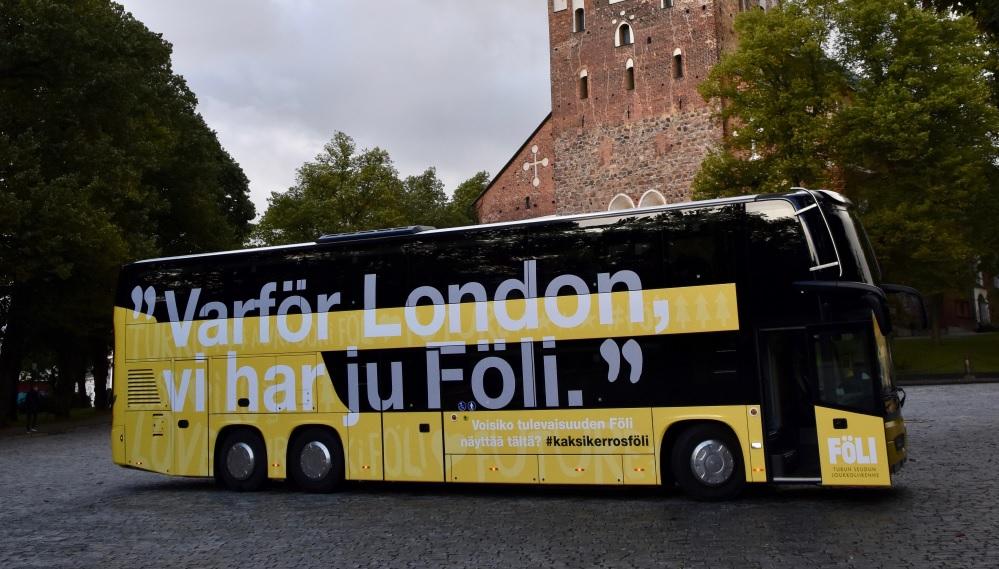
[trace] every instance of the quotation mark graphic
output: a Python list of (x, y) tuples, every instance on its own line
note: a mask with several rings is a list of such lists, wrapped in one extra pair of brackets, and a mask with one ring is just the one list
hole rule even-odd
[(140, 286), (136, 286), (131, 293), (133, 305), (133, 319), (137, 319), (140, 315), (144, 314), (151, 317), (153, 316), (156, 297), (156, 293), (155, 288), (151, 286), (144, 289)]
[(629, 379), (633, 385), (640, 380), (643, 368), (643, 353), (639, 344), (633, 339), (629, 340), (620, 348), (615, 340), (607, 339), (601, 344), (599, 352), (608, 365), (608, 382), (615, 382), (621, 374), (621, 358), (632, 368)]

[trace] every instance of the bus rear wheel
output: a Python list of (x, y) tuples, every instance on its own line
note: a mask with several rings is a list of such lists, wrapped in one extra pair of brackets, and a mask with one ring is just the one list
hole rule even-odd
[(296, 435), (288, 453), (288, 468), (291, 478), (298, 487), (310, 493), (327, 493), (335, 491), (341, 486), (344, 479), (344, 457), (343, 448), (338, 436), (329, 430), (324, 428), (310, 427), (303, 430)]
[(741, 492), (745, 483), (745, 471), (739, 446), (729, 430), (719, 425), (703, 424), (690, 427), (677, 438), (672, 450), (671, 459), (672, 471), (677, 484), (691, 497), (700, 500), (722, 500), (734, 498)]
[(263, 488), (267, 480), (267, 455), (264, 441), (260, 434), (255, 431), (244, 429), (239, 429), (226, 435), (222, 443), (218, 448), (215, 464), (216, 477), (230, 490), (241, 492), (257, 491)]

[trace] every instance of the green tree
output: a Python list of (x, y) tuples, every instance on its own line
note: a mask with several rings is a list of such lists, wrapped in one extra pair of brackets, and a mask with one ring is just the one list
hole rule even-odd
[(709, 156), (695, 181), (695, 192), (703, 197), (758, 191), (782, 191), (793, 185), (823, 186), (834, 182), (857, 204), (889, 278), (914, 284), (930, 294), (941, 293), (965, 283), (976, 259), (995, 251), (998, 230), (986, 217), (996, 200), (995, 169), (999, 114), (991, 104), (985, 74), (987, 54), (973, 23), (967, 18), (956, 18), (920, 8), (904, 0), (855, 0), (848, 2), (802, 0), (785, 2), (781, 8), (742, 14), (735, 23), (741, 46), (718, 65), (702, 87), (702, 95), (722, 102), (721, 119), (730, 120), (740, 135), (729, 137), (720, 150)]
[(707, 158), (695, 182), (695, 191), (700, 194), (775, 192), (806, 183), (828, 183), (832, 174), (828, 168), (832, 152), (831, 141), (832, 118), (843, 103), (846, 92), (846, 79), (840, 65), (828, 57), (823, 48), (831, 36), (827, 23), (811, 15), (802, 5), (790, 4), (785, 9), (755, 10), (741, 14), (736, 23), (740, 40), (739, 49), (723, 58), (700, 87), (704, 98), (723, 101), (718, 118), (730, 125), (731, 136), (726, 139), (724, 147)]
[(978, 24), (981, 30), (995, 38), (999, 38), (999, 5), (993, 0), (922, 0), (923, 7), (931, 7), (941, 11), (952, 11), (956, 13), (972, 17)]
[(322, 235), (396, 226), (404, 222), (400, 202), (403, 192), (403, 185), (386, 151), (377, 148), (359, 152), (354, 141), (344, 133), (338, 131), (319, 155), (299, 168), (295, 185), (286, 192), (272, 192), (268, 208), (254, 231), (258, 240), (268, 244), (282, 244), (311, 241)]
[(446, 223), (445, 216), (448, 201), (443, 182), (438, 179), (435, 170), (432, 166), (419, 175), (407, 177), (402, 183), (403, 191), (400, 206), (407, 224), (441, 227)]
[(491, 180), (490, 174), (485, 171), (480, 171), (459, 185), (454, 192), (450, 201), (447, 212), (449, 226), (457, 226), (472, 225), (478, 223), (478, 217), (474, 205), (475, 201), (485, 190)]
[[(104, 370), (111, 343), (111, 308), (118, 267), (129, 260), (164, 254), (181, 254), (238, 246), (245, 240), (254, 211), (248, 197), (245, 176), (195, 110), (196, 98), (170, 67), (171, 46), (115, 4), (106, 0), (66, 2), (35, 0), (0, 0), (0, 157), (0, 293), (6, 297), (6, 326), (0, 351), (0, 421), (10, 417), (19, 371), (33, 358), (50, 358), (57, 366), (57, 386), (64, 412), (72, 389), (91, 365)], [(98, 382), (99, 403), (104, 394)]]
[(272, 192), (267, 209), (256, 228), (254, 236), (257, 243), (277, 245), (313, 241), (322, 235), (412, 225), (443, 227), (465, 224), (472, 220), (466, 204), (469, 196), (488, 176), (482, 172), (458, 187), (454, 200), (449, 200), (434, 168), (429, 168), (420, 174), (401, 179), (387, 152), (379, 148), (358, 150), (355, 141), (343, 132), (337, 132), (316, 157), (298, 168), (295, 185), (285, 192)]
[(999, 107), (999, 4), (994, 0), (922, 0), (922, 5), (927, 8), (935, 9), (945, 14), (960, 14), (968, 16), (975, 20), (983, 36), (981, 40), (985, 45), (987, 49), (986, 77), (992, 90), (992, 98), (994, 106)]

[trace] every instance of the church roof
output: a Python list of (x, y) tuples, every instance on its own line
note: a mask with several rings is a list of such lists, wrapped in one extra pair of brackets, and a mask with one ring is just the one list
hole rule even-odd
[(547, 116), (543, 119), (536, 129), (531, 133), (520, 147), (516, 150), (508, 161), (496, 174), (486, 187), (472, 203), (475, 204), (487, 193), (501, 176), (513, 163), (520, 154), (532, 141), (535, 137), (552, 118), (552, 114), (550, 111)]

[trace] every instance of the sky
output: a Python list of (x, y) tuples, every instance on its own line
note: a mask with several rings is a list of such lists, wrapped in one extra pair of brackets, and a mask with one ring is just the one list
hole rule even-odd
[(402, 176), (418, 174), (433, 165), (450, 194), (457, 185), (482, 169), (494, 176), (551, 110), (546, 0), (119, 0), (137, 19), (172, 43), (174, 72), (183, 76), (199, 99), (199, 111), (250, 179), (251, 197), (261, 215), (272, 191), (284, 192), (295, 183), (296, 169), (316, 156), (337, 130), (345, 132), (363, 148), (379, 147), (387, 150)]

